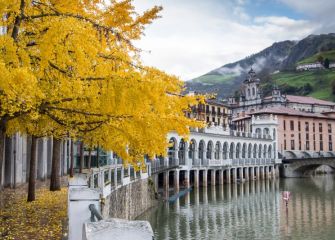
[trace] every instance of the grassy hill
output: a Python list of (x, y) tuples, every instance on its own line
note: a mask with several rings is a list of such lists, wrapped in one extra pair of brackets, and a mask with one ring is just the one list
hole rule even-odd
[(335, 81), (335, 70), (321, 70), (319, 71), (290, 72), (282, 72), (275, 74), (271, 75), (270, 80), (262, 83), (262, 86), (265, 91), (264, 94), (267, 95), (269, 94), (273, 85), (274, 84), (278, 85), (282, 92), (287, 94), (304, 95), (311, 96), (320, 99), (326, 100), (335, 101), (335, 96), (332, 92), (332, 85)]
[(193, 79), (194, 82), (199, 83), (208, 84), (206, 85), (219, 84), (226, 83), (232, 80), (232, 79), (237, 76), (233, 74), (218, 75), (220, 74), (208, 74), (201, 76), (195, 79)]
[(330, 50), (332, 51), (327, 51), (318, 53), (310, 57), (306, 58), (301, 61), (298, 62), (297, 65), (302, 64), (313, 63), (318, 62), (318, 60), (320, 56), (324, 59), (328, 58), (330, 61), (331, 62), (335, 62), (335, 50)]

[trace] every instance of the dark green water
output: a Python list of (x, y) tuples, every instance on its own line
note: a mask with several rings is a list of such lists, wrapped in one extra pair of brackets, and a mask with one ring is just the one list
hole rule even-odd
[[(143, 215), (141, 219), (149, 220), (155, 233), (155, 240), (180, 239), (305, 239), (330, 239), (335, 240), (335, 189), (333, 176), (322, 176), (304, 179), (284, 179), (246, 182), (242, 184), (211, 187), (194, 190), (183, 198), (174, 203), (165, 203)], [(283, 190), (291, 192), (291, 198), (287, 208), (281, 197)]]

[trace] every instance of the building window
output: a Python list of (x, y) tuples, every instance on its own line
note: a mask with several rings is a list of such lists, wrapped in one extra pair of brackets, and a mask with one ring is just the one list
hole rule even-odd
[(305, 131), (308, 132), (309, 130), (309, 123), (307, 122), (305, 122)]
[(306, 140), (309, 140), (309, 135), (310, 134), (306, 133)]
[(209, 123), (209, 117), (207, 116), (206, 122)]
[(292, 119), (290, 122), (290, 130), (293, 131), (294, 129), (294, 121)]
[(283, 123), (284, 131), (286, 131), (286, 121), (284, 119)]
[(324, 142), (320, 141), (320, 151), (323, 151), (323, 143)]
[(332, 133), (332, 128), (330, 122), (328, 125), (328, 133)]
[(319, 140), (322, 141), (323, 139), (323, 137), (321, 133), (319, 136)]
[(332, 142), (329, 142), (329, 151), (333, 151)]
[(212, 114), (215, 114), (215, 108), (216, 107), (212, 106)]
[(295, 140), (291, 140), (291, 150), (295, 150), (294, 141)]
[(319, 123), (319, 132), (320, 132), (324, 131), (322, 129), (322, 123)]
[(315, 132), (315, 123), (313, 123), (313, 132)]
[(284, 150), (286, 150), (286, 140), (284, 140)]
[(209, 113), (209, 105), (206, 105), (206, 113)]
[(315, 152), (316, 148), (316, 142), (314, 140), (313, 145), (313, 149)]
[(218, 108), (218, 113), (220, 116), (221, 112), (221, 108)]
[(300, 142), (301, 139), (301, 133), (298, 134), (299, 140)]
[(301, 150), (301, 141), (299, 141), (299, 150)]
[(302, 122), (298, 121), (298, 131), (301, 131), (301, 123)]
[(310, 149), (309, 142), (310, 141), (306, 141), (306, 150), (309, 150)]

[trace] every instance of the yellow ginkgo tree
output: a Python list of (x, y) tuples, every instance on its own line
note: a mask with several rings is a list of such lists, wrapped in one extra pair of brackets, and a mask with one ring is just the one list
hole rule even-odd
[[(168, 132), (174, 130), (183, 135), (187, 135), (191, 126), (201, 126), (201, 124), (191, 119), (186, 118), (185, 113), (197, 101), (194, 97), (182, 96), (183, 84), (177, 77), (169, 75), (154, 68), (143, 66), (139, 59), (140, 50), (133, 45), (133, 40), (140, 39), (146, 26), (156, 19), (161, 8), (156, 6), (139, 15), (135, 10), (131, 0), (81, 0), (1, 0), (0, 5), (2, 35), (0, 35), (0, 79), (0, 166), (3, 166), (4, 136), (17, 131), (34, 136), (53, 136), (54, 141), (59, 142), (66, 137), (77, 138), (93, 147), (98, 145), (107, 150), (113, 150), (128, 163), (140, 163), (145, 155), (152, 157), (156, 155), (164, 155), (167, 145), (166, 136)], [(58, 174), (59, 163), (52, 168), (51, 191), (60, 189)], [(54, 144), (55, 148), (60, 148), (60, 144)], [(53, 158), (53, 166), (57, 158)], [(55, 154), (60, 149), (54, 149)]]

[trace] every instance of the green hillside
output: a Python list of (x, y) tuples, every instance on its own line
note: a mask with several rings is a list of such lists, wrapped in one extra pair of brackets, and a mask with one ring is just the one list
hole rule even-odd
[(274, 84), (278, 85), (281, 90), (286, 94), (305, 95), (314, 97), (320, 99), (326, 100), (335, 101), (335, 96), (333, 93), (333, 84), (335, 84), (335, 70), (322, 70), (318, 71), (291, 72), (282, 72), (275, 74), (271, 75), (270, 80), (261, 84), (265, 91), (265, 94), (269, 94), (269, 90), (271, 89)]
[(192, 80), (193, 82), (197, 83), (201, 83), (210, 85), (215, 84), (219, 84), (226, 83), (233, 79), (233, 78), (237, 76), (233, 74), (217, 75), (219, 74), (208, 74), (204, 75)]
[(302, 64), (313, 63), (317, 62), (320, 56), (324, 59), (328, 58), (330, 61), (331, 62), (335, 62), (335, 50), (330, 50), (332, 51), (327, 51), (318, 53), (310, 57), (306, 58), (301, 61), (298, 62), (297, 65)]

